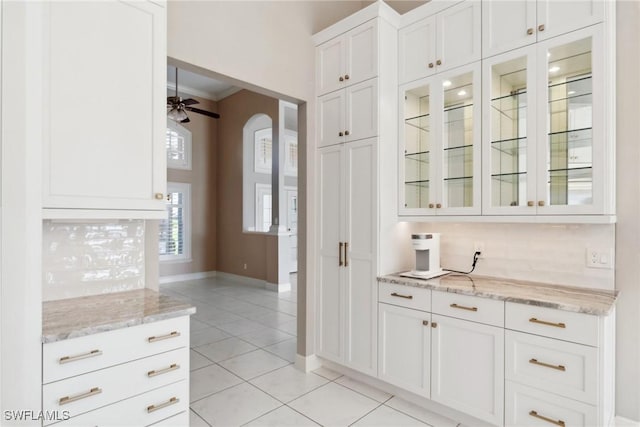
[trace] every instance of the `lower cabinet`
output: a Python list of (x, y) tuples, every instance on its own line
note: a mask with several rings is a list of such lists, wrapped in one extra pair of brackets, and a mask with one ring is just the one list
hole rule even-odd
[(427, 398), (430, 398), (430, 380), (431, 340), (430, 313), (387, 304), (380, 303), (378, 316), (379, 322), (379, 353), (378, 357), (379, 365), (379, 378), (387, 382)]
[(431, 357), (431, 396), (432, 400), (496, 425), (503, 425), (504, 379), (504, 329), (474, 322), (432, 314)]

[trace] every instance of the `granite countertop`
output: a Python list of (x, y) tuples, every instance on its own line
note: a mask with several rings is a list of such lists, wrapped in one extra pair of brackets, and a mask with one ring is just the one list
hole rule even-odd
[(195, 313), (196, 309), (191, 305), (149, 289), (140, 289), (131, 291), (119, 292), (44, 302), (43, 311), (42, 343), (48, 343), (138, 325)]
[(471, 295), (494, 299), (552, 308), (561, 310), (598, 315), (606, 315), (611, 312), (618, 297), (618, 291), (611, 290), (583, 288), (560, 285), (555, 285), (498, 278), (451, 273), (447, 275), (427, 280), (405, 277), (395, 274), (378, 277), (379, 282), (390, 283), (425, 288), (440, 291)]

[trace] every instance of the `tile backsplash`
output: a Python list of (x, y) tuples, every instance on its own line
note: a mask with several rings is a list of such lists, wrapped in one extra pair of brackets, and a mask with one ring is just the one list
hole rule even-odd
[[(443, 268), (467, 271), (471, 268), (475, 242), (484, 244), (483, 258), (478, 261), (474, 274), (592, 288), (614, 289), (614, 269), (595, 269), (586, 267), (586, 248), (615, 250), (615, 225), (561, 224), (427, 223), (406, 223), (401, 229), (406, 238), (405, 257), (408, 261), (402, 270), (413, 269), (415, 260), (415, 255), (411, 248), (410, 233), (417, 232), (441, 232), (441, 264)], [(611, 259), (611, 266), (615, 265), (615, 259)]]
[(49, 220), (43, 222), (43, 300), (47, 301), (81, 296), (145, 288), (145, 223), (141, 220), (124, 220), (104, 222), (74, 222)]

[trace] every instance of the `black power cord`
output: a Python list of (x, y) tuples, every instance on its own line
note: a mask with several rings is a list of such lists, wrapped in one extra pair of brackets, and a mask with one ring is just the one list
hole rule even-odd
[(481, 253), (480, 251), (476, 251), (474, 254), (473, 258), (472, 267), (470, 271), (466, 272), (448, 269), (443, 269), (443, 270), (456, 273), (465, 274), (469, 274), (473, 272), (477, 263), (478, 260)]

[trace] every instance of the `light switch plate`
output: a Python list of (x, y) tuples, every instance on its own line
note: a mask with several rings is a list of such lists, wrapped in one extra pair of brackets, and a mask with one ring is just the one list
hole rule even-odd
[(614, 265), (613, 254), (613, 249), (591, 248), (587, 248), (586, 253), (586, 266), (589, 268), (612, 269)]

